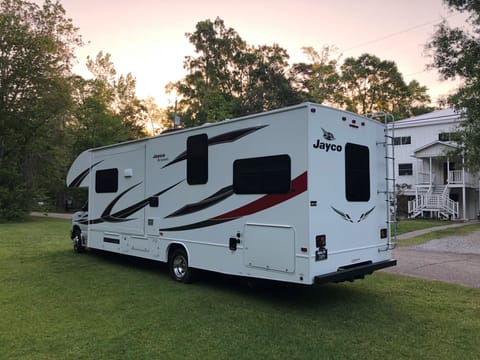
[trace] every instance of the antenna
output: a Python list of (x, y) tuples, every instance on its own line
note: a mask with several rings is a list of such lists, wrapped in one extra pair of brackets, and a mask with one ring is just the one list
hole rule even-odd
[(181, 117), (177, 116), (177, 98), (175, 98), (174, 114), (173, 116), (174, 124), (174, 128), (177, 128), (180, 124), (180, 118)]

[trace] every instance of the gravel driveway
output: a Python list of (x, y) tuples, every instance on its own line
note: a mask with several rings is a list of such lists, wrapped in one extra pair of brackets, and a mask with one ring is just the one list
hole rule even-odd
[(454, 237), (449, 237), (436, 240), (432, 240), (423, 244), (415, 246), (398, 248), (393, 251), (393, 255), (398, 261), (397, 266), (384, 270), (386, 271), (410, 276), (453, 283), (471, 287), (480, 288), (480, 230), (471, 234)]

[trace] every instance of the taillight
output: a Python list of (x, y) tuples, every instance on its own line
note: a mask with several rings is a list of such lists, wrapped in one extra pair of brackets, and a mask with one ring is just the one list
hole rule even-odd
[(384, 239), (388, 237), (388, 232), (387, 228), (382, 228), (380, 231), (380, 238), (383, 239)]
[(316, 241), (316, 248), (325, 248), (326, 246), (326, 235), (324, 234), (320, 235), (317, 235), (315, 239)]
[(316, 235), (315, 239), (316, 245), (315, 260), (317, 261), (326, 260), (328, 257), (328, 252), (326, 248), (326, 237), (325, 233), (320, 235)]

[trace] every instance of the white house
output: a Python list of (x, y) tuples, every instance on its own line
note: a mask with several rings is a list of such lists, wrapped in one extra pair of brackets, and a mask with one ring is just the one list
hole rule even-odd
[(464, 120), (461, 115), (451, 109), (445, 109), (397, 121), (389, 126), (390, 133), (393, 137), (395, 156), (395, 178), (399, 194), (399, 200), (400, 208), (404, 204), (409, 217), (413, 218), (422, 216), (465, 220), (477, 218), (479, 214), (479, 174), (470, 172), (463, 167), (463, 159), (452, 157), (449, 150), (455, 149), (457, 145), (455, 141), (456, 129)]

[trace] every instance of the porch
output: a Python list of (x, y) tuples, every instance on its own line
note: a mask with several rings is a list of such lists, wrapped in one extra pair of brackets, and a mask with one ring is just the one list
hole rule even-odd
[(413, 156), (417, 159), (416, 169), (415, 199), (408, 202), (408, 214), (410, 218), (422, 216), (433, 217), (444, 219), (463, 219), (476, 218), (478, 214), (478, 205), (480, 201), (478, 193), (479, 185), (479, 179), (478, 174), (473, 174), (464, 169), (463, 159), (451, 158), (447, 155), (457, 145), (441, 142), (434, 142), (415, 151)]

